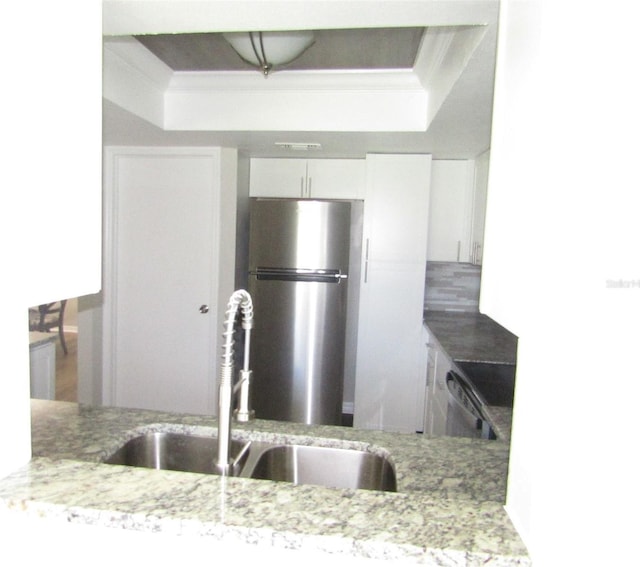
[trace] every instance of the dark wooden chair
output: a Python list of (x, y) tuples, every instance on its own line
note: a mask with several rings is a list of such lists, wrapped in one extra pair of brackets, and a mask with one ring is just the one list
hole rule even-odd
[(57, 329), (63, 351), (65, 355), (68, 353), (64, 335), (64, 311), (66, 306), (67, 300), (55, 302), (40, 305), (36, 308), (29, 309), (29, 331), (49, 332), (53, 329)]

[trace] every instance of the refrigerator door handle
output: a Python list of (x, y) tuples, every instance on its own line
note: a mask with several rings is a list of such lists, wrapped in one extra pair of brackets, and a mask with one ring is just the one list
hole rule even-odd
[(292, 281), (309, 282), (332, 283), (338, 283), (348, 278), (347, 274), (343, 274), (340, 270), (335, 269), (315, 269), (300, 269), (278, 268), (259, 268), (248, 273), (260, 280)]

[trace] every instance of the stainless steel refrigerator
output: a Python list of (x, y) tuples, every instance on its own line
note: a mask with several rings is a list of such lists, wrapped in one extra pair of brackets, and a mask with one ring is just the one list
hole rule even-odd
[(249, 290), (253, 300), (255, 323), (251, 338), (252, 405), (258, 418), (291, 421), (312, 424), (341, 424), (342, 413), (350, 255), (352, 236), (352, 202), (345, 201), (252, 198), (250, 203)]

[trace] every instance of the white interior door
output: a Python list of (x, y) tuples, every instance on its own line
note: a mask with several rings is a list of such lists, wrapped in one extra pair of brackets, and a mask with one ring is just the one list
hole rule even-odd
[[(216, 350), (216, 250), (219, 162), (211, 153), (133, 150), (117, 154), (112, 160), (112, 180), (106, 184), (111, 192), (108, 247), (105, 289), (106, 347), (106, 402), (118, 406), (197, 413), (211, 413), (214, 407), (215, 381), (214, 354)], [(201, 313), (202, 305), (209, 306), (209, 312)]]

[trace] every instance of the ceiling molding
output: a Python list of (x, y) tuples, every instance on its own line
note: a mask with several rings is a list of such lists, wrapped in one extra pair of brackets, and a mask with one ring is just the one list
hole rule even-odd
[(414, 72), (410, 70), (335, 72), (313, 71), (280, 71), (266, 79), (255, 71), (223, 72), (173, 72), (133, 38), (119, 38), (115, 40), (105, 40), (104, 76), (105, 98), (167, 130), (219, 130), (328, 131), (425, 131), (428, 96)]
[[(474, 51), (466, 56), (468, 62), (459, 73), (453, 73), (436, 88), (434, 81), (447, 58), (465, 52), (443, 44), (429, 67), (419, 63), (406, 75), (388, 76), (390, 82), (386, 87), (373, 75), (361, 76), (351, 73), (332, 79), (307, 77), (305, 88), (285, 90), (285, 98), (274, 95), (293, 76), (275, 73), (265, 81), (256, 71), (253, 78), (235, 75), (233, 88), (227, 77), (180, 77), (167, 69), (140, 45), (138, 53), (132, 56), (127, 46), (128, 39), (114, 48), (105, 48), (104, 70), (105, 130), (108, 140), (127, 143), (162, 145), (214, 144), (237, 147), (251, 155), (271, 155), (280, 131), (295, 141), (295, 133), (316, 132), (326, 156), (360, 155), (367, 152), (394, 152), (432, 153), (440, 158), (466, 159), (486, 150), (490, 146), (491, 117), (497, 19), (500, 4), (498, 0), (425, 0), (400, 2), (374, 1), (334, 3), (306, 0), (304, 14), (273, 9), (285, 3), (275, 0), (265, 0), (259, 3), (237, 0), (138, 2), (104, 0), (104, 32), (107, 36), (125, 34), (237, 31), (255, 29), (258, 20), (262, 29), (338, 29), (399, 26), (486, 26), (489, 30)], [(261, 89), (270, 88), (273, 106), (253, 95), (248, 81), (258, 82)], [(197, 107), (206, 110), (208, 124), (197, 126), (197, 111), (185, 116), (194, 97), (198, 98)], [(251, 109), (235, 127), (246, 130), (222, 130), (227, 126), (220, 117), (239, 115), (246, 108)], [(207, 91), (216, 81), (225, 84), (210, 98)], [(339, 79), (349, 86), (340, 93), (333, 90)], [(261, 124), (251, 124), (247, 117), (252, 114), (260, 116)], [(275, 131), (264, 130), (270, 113)], [(394, 114), (406, 112), (407, 120), (399, 120)], [(105, 37), (106, 43), (124, 38)], [(360, 8), (366, 3), (372, 8), (363, 12)], [(297, 127), (292, 123), (296, 117), (302, 122)], [(343, 109), (337, 114), (332, 111), (337, 105)], [(292, 122), (279, 121), (277, 117), (285, 117)], [(182, 97), (185, 103), (170, 101)], [(152, 68), (142, 63), (146, 57)], [(213, 112), (219, 102), (224, 104)]]
[(168, 87), (173, 75), (173, 70), (154, 55), (139, 42), (134, 38), (130, 36), (122, 36), (104, 38), (103, 47), (105, 53), (116, 56), (138, 72), (159, 88), (164, 89)]
[(425, 132), (428, 99), (424, 90), (399, 91), (351, 90), (346, 89), (330, 90), (291, 90), (274, 91), (230, 90), (191, 91), (187, 92), (171, 91), (165, 94), (165, 129), (170, 130), (215, 131), (297, 131), (370, 132)]
[(465, 70), (473, 54), (481, 43), (487, 31), (487, 26), (464, 26), (462, 27), (431, 27), (427, 29), (418, 53), (414, 70), (421, 83), (429, 95), (429, 104), (427, 122), (429, 125), (437, 114), (441, 106), (449, 95), (453, 87)]
[(431, 27), (427, 29), (420, 45), (414, 69), (372, 70), (283, 70), (266, 77), (255, 71), (173, 71), (134, 37), (105, 38), (105, 97), (155, 124), (170, 130), (211, 131), (225, 130), (322, 131), (410, 132), (427, 130), (482, 39), (486, 30), (481, 26), (462, 27)]
[(174, 72), (167, 88), (168, 92), (187, 91), (209, 91), (214, 90), (245, 91), (245, 90), (267, 94), (273, 92), (334, 91), (338, 92), (346, 90), (355, 91), (425, 91), (413, 70), (337, 71), (279, 71), (270, 75), (265, 79), (260, 73), (253, 71), (175, 72)]
[(129, 37), (105, 39), (103, 47), (103, 97), (157, 126), (163, 127), (165, 109), (164, 100), (165, 92), (169, 85), (173, 73), (171, 69), (159, 60), (134, 39)]

